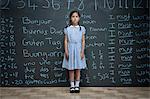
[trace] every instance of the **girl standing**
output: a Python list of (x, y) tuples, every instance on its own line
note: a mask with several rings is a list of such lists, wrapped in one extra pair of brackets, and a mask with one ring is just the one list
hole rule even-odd
[(80, 84), (80, 71), (81, 69), (85, 69), (86, 67), (86, 63), (84, 54), (85, 44), (85, 31), (86, 33), (85, 27), (79, 25), (80, 17), (80, 13), (77, 11), (72, 11), (69, 16), (70, 20), (70, 25), (68, 27), (64, 28), (64, 32), (65, 36), (64, 41), (65, 53), (63, 61), (62, 67), (68, 69), (69, 71), (70, 87), (70, 93), (79, 93), (80, 91), (79, 82)]

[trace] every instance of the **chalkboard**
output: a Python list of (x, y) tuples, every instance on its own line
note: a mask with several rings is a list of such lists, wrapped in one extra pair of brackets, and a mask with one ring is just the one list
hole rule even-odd
[(73, 10), (78, 10), (81, 14), (81, 19), (80, 24), (86, 27), (86, 40), (85, 53), (87, 65), (88, 65), (86, 69), (81, 71), (81, 86), (149, 86), (150, 82), (150, 67), (149, 60), (150, 62), (149, 49), (150, 42), (149, 31), (149, 0), (0, 0), (0, 6), (1, 4), (0, 13), (0, 20), (1, 24), (0, 29), (0, 53), (1, 57), (0, 70), (0, 85), (3, 86), (68, 86), (68, 75), (67, 70), (62, 68), (62, 63), (64, 52), (64, 43), (63, 45), (64, 36), (63, 29), (68, 23), (69, 18), (68, 17), (69, 13)]

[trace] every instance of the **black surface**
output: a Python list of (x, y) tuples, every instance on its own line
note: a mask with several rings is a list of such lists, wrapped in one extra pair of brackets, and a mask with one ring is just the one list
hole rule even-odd
[(82, 71), (81, 78), (81, 86), (149, 86), (150, 79), (149, 74), (150, 67), (149, 62), (149, 16), (149, 0), (12, 0), (0, 0), (1, 8), (1, 26), (0, 30), (1, 38), (0, 42), (1, 50), (1, 60), (0, 67), (1, 73), (0, 78), (1, 86), (68, 86), (68, 75), (66, 70), (61, 68), (63, 57), (64, 50), (63, 41), (64, 36), (63, 32), (63, 28), (67, 25), (68, 15), (72, 10), (79, 10), (81, 14), (81, 19), (80, 24), (86, 27), (86, 48), (85, 50), (86, 60), (88, 67), (87, 69)]

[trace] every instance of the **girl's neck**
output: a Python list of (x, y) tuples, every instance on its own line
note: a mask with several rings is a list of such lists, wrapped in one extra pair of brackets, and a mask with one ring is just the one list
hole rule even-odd
[(72, 24), (72, 26), (78, 26), (78, 24)]

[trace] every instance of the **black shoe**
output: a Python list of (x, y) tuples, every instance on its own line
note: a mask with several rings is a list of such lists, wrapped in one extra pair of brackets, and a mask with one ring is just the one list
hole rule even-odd
[(75, 92), (76, 93), (80, 93), (80, 87), (76, 87), (74, 88)]
[(74, 93), (75, 92), (75, 88), (74, 87), (70, 87), (70, 93)]

